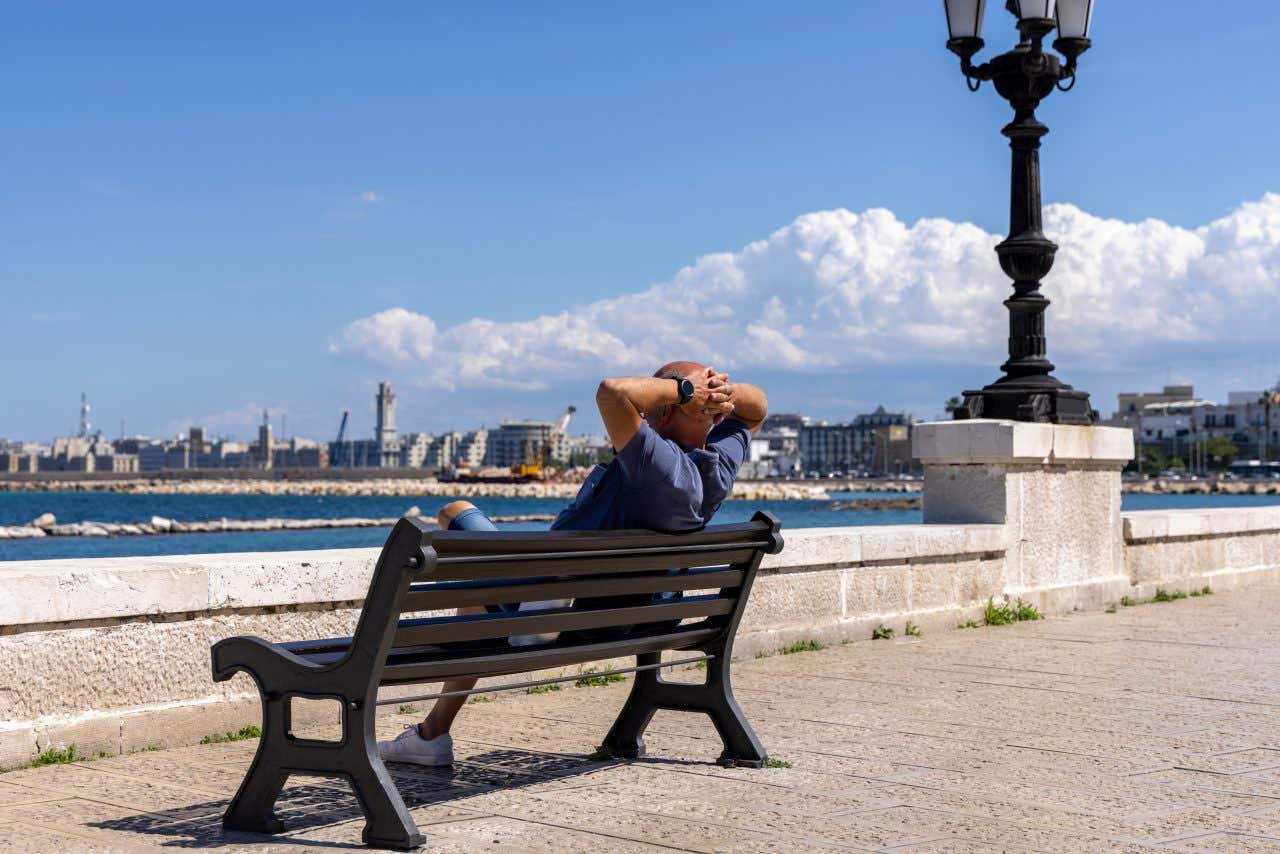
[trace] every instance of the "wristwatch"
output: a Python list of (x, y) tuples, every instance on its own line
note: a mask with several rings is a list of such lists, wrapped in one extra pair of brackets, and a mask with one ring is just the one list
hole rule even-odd
[(677, 383), (679, 394), (679, 405), (684, 405), (691, 401), (695, 395), (695, 387), (690, 379), (677, 377), (672, 379)]

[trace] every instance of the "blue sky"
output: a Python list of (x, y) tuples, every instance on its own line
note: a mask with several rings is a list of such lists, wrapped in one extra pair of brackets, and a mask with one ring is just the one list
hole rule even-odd
[[(990, 90), (968, 94), (945, 44), (941, 2), (851, 0), (803, 3), (234, 3), (30, 4), (9, 10), (0, 62), (6, 108), (0, 147), (7, 169), (0, 206), (0, 358), (7, 367), (0, 436), (44, 439), (73, 427), (80, 390), (88, 391), (103, 430), (164, 434), (192, 421), (246, 436), (254, 409), (288, 412), (290, 431), (327, 439), (348, 406), (358, 435), (370, 430), (375, 381), (391, 377), (401, 394), (401, 428), (435, 430), (518, 416), (553, 416), (566, 402), (589, 403), (601, 360), (560, 367), (546, 384), (439, 381), (461, 369), (442, 354), (380, 362), (358, 347), (333, 346), (352, 322), (401, 306), (447, 330), (478, 316), (502, 325), (570, 311), (667, 281), (708, 253), (737, 252), (813, 211), (886, 209), (908, 227), (923, 216), (973, 224), (994, 235), (1007, 228), (1007, 150), (998, 132), (1009, 111)], [(1149, 4), (1103, 2), (1076, 90), (1045, 102), (1044, 196), (1101, 218), (1195, 230), (1279, 189), (1280, 110), (1275, 109), (1273, 56), (1280, 6), (1254, 3), (1247, 14), (1210, 14), (1195, 0)], [(933, 416), (946, 396), (995, 378), (1001, 340), (990, 357), (882, 358), (778, 371), (744, 362), (742, 375), (774, 384), (774, 407), (842, 419), (878, 402)], [(1212, 394), (1274, 380), (1278, 350), (1263, 335), (1254, 340), (1204, 338), (1115, 361), (1059, 357), (1059, 374), (1095, 393), (1095, 405), (1109, 413), (1116, 391), (1185, 377)], [(988, 12), (987, 44), (1005, 46), (1013, 30), (999, 8)], [(1253, 295), (1275, 285), (1265, 264)]]

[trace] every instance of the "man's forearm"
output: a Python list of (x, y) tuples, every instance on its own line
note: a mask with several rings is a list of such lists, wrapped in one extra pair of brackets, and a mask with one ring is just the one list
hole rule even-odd
[(746, 423), (754, 429), (758, 427), (767, 416), (767, 399), (763, 391), (758, 387), (745, 383), (735, 383), (734, 406), (733, 417)]
[(602, 381), (597, 392), (597, 403), (629, 403), (640, 414), (664, 405), (678, 404), (680, 399), (678, 384), (671, 378), (639, 377), (608, 378)]

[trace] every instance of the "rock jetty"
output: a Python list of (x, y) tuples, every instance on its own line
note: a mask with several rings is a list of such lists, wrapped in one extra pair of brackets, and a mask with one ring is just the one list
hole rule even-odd
[[(310, 519), (275, 518), (243, 520), (221, 518), (213, 520), (179, 521), (155, 515), (146, 523), (99, 522), (93, 521), (59, 524), (53, 514), (45, 513), (25, 526), (0, 526), (0, 540), (51, 537), (108, 537), (192, 533), (247, 532), (344, 528), (390, 527), (402, 518), (375, 518), (353, 517)], [(516, 514), (491, 517), (495, 523), (549, 522), (554, 519), (554, 514)], [(418, 507), (404, 513), (405, 518), (419, 516)]]
[[(358, 480), (286, 479), (206, 479), (130, 478), (126, 479), (42, 480), (0, 480), (0, 491), (106, 492), (161, 495), (182, 494), (315, 496), (368, 496), (465, 498), (486, 497), (538, 498), (569, 500), (577, 495), (582, 479), (539, 482), (448, 482), (435, 479), (377, 478)], [(829, 483), (812, 481), (743, 481), (736, 484), (732, 498), (759, 501), (779, 500), (823, 500), (828, 498)]]

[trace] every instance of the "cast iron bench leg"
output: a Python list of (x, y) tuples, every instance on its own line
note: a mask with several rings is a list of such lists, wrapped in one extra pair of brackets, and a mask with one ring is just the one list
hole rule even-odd
[(376, 694), (356, 708), (346, 708), (346, 732), (353, 734), (354, 740), (346, 754), (348, 767), (346, 772), (366, 821), (362, 834), (363, 841), (370, 846), (400, 850), (410, 850), (422, 846), (425, 840), (410, 814), (393, 780), (378, 753), (374, 725), (376, 717)]
[(269, 698), (263, 697), (263, 723), (261, 740), (249, 771), (223, 817), (223, 827), (228, 830), (273, 834), (283, 832), (283, 824), (274, 813), (274, 805), (290, 774), (278, 763), (282, 755), (282, 743), (289, 728), (287, 699)]
[[(721, 764), (760, 768), (768, 758), (765, 751), (733, 696), (729, 675), (729, 661), (726, 650), (711, 651), (716, 656), (708, 662), (707, 681), (702, 685), (666, 682), (656, 669), (637, 673), (631, 692), (603, 743), (616, 757), (637, 758), (645, 754), (643, 733), (656, 711), (662, 709), (705, 713), (710, 717), (723, 743), (723, 752), (718, 760)], [(638, 666), (657, 664), (661, 658), (659, 653), (637, 656)]]

